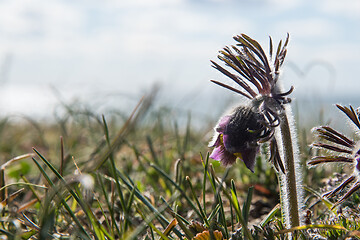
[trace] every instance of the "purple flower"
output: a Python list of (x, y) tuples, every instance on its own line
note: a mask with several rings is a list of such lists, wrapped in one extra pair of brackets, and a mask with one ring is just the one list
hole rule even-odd
[[(255, 158), (259, 148), (258, 140), (264, 132), (264, 125), (259, 121), (264, 121), (264, 118), (262, 114), (254, 112), (250, 107), (242, 106), (235, 109), (231, 115), (227, 115), (221, 118), (215, 129), (216, 133), (213, 142), (210, 146), (215, 148), (210, 156), (211, 158), (219, 161), (226, 166), (231, 165), (236, 161), (236, 158), (240, 158), (251, 171), (254, 172)], [(248, 124), (243, 124), (244, 122), (248, 122)]]
[(284, 110), (283, 105), (291, 101), (286, 96), (292, 92), (293, 88), (284, 93), (279, 92), (277, 81), (279, 77), (279, 69), (283, 62), (286, 55), (287, 38), (283, 46), (280, 40), (274, 60), (272, 51), (273, 47), (270, 37), (270, 61), (265, 53), (259, 43), (244, 34), (233, 38), (239, 43), (236, 46), (226, 47), (220, 52), (219, 59), (224, 62), (233, 72), (228, 71), (212, 60), (213, 67), (221, 72), (239, 85), (242, 90), (237, 89), (218, 81), (210, 80), (219, 85), (250, 99), (248, 103), (235, 108), (232, 113), (221, 118), (215, 129), (215, 136), (209, 146), (215, 147), (210, 157), (219, 161), (226, 166), (235, 163), (236, 159), (240, 158), (251, 171), (254, 171), (256, 155), (259, 151), (259, 144), (270, 140), (270, 150), (271, 154), (270, 158), (277, 170), (281, 169), (284, 173), (284, 169), (275, 140), (273, 136), (275, 129), (280, 123), (279, 112)]
[[(343, 202), (360, 188), (360, 156), (359, 143), (358, 143), (342, 134), (330, 127), (326, 126), (322, 126), (312, 129), (318, 137), (320, 141), (314, 142), (311, 146), (325, 150), (332, 154), (315, 156), (307, 163), (312, 166), (320, 164), (335, 163), (340, 163), (351, 164), (354, 172), (336, 188), (329, 192), (324, 194), (325, 197), (332, 198), (351, 184), (350, 188), (335, 204), (335, 206)], [(351, 105), (350, 108), (338, 105), (336, 105), (339, 109), (347, 115), (360, 131), (359, 110), (355, 111)]]

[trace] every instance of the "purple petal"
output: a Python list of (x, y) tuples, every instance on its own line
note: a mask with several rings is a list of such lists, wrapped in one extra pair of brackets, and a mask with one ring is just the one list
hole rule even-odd
[(212, 139), (209, 143), (208, 147), (213, 147), (217, 146), (216, 147), (220, 145), (221, 143), (221, 139), (220, 141), (221, 134), (219, 133), (215, 133), (215, 134)]
[(215, 129), (217, 132), (222, 133), (226, 130), (225, 129), (231, 118), (231, 116), (227, 115), (223, 117), (222, 117), (219, 121)]
[(357, 172), (358, 170), (360, 173), (360, 156), (356, 156), (358, 157), (355, 157), (356, 165)]
[(220, 161), (223, 165), (228, 166), (226, 165), (231, 165), (234, 163), (235, 163), (237, 157), (233, 154), (227, 151), (223, 145), (220, 145), (216, 147), (211, 154), (210, 157), (211, 158), (215, 160)]
[(227, 134), (223, 134), (223, 144), (228, 151), (236, 153), (234, 152), (239, 152), (234, 149), (232, 148), (234, 147), (230, 147), (229, 140), (229, 135)]
[(259, 147), (255, 148), (253, 148), (246, 150), (242, 151), (241, 154), (241, 158), (245, 164), (247, 168), (253, 172), (254, 172), (255, 161), (256, 159), (256, 155), (259, 150)]

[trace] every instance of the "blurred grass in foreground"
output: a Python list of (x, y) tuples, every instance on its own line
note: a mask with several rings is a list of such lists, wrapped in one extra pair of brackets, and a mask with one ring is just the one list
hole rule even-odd
[[(187, 114), (187, 124), (181, 126), (168, 107), (154, 107), (156, 93), (152, 92), (139, 101), (132, 113), (125, 114), (115, 110), (104, 115), (98, 115), (87, 109), (80, 109), (76, 106), (64, 106), (65, 112), (53, 122), (40, 122), (27, 117), (20, 122), (6, 118), (0, 119), (0, 154), (1, 158), (0, 191), (1, 208), (0, 231), (4, 239), (228, 239), (285, 239), (287, 231), (300, 231), (303, 238), (322, 237), (333, 239), (358, 236), (359, 222), (357, 206), (360, 202), (357, 193), (337, 211), (331, 210), (332, 202), (322, 198), (318, 188), (334, 184), (346, 169), (338, 168), (338, 175), (324, 183), (323, 177), (330, 169), (304, 169), (306, 196), (307, 225), (297, 229), (284, 230), (281, 221), (276, 174), (267, 161), (268, 156), (261, 153), (253, 175), (240, 161), (232, 168), (225, 168), (209, 159), (207, 144), (211, 136), (212, 119), (204, 119), (204, 127), (196, 130), (191, 123), (191, 113)], [(309, 144), (312, 140), (311, 126), (298, 126), (302, 160), (304, 164), (312, 154)]]

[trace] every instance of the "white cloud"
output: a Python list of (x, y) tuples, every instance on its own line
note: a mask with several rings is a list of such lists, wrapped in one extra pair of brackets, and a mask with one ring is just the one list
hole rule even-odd
[[(192, 84), (207, 80), (216, 76), (210, 66), (209, 59), (216, 59), (217, 51), (226, 45), (235, 43), (231, 38), (234, 34), (245, 33), (258, 40), (267, 50), (268, 42), (267, 36), (272, 35), (275, 42), (286, 37), (286, 31), (291, 33), (291, 42), (289, 48), (289, 58), (305, 62), (321, 58), (338, 63), (342, 60), (349, 61), (359, 55), (358, 43), (351, 42), (343, 43), (346, 34), (341, 23), (318, 14), (319, 10), (311, 5), (304, 7), (307, 1), (293, 0), (258, 0), (243, 6), (235, 0), (206, 0), (194, 2), (182, 0), (154, 0), (106, 1), (102, 3), (95, 1), (53, 1), (29, 0), (26, 4), (20, 0), (0, 1), (0, 54), (9, 52), (14, 54), (14, 64), (10, 77), (14, 82), (29, 81), (41, 84), (61, 79), (61, 84), (65, 84), (76, 91), (83, 91), (85, 86), (96, 86), (96, 91), (106, 87), (112, 90), (121, 89), (126, 92), (130, 88), (147, 85), (154, 80), (172, 80), (170, 86)], [(304, 14), (296, 10), (299, 6), (301, 10), (310, 8), (314, 10)], [(330, 6), (324, 6), (329, 12), (337, 4), (331, 0)]]
[(83, 25), (84, 19), (82, 12), (73, 5), (67, 4), (60, 1), (44, 1), (36, 0), (28, 1), (13, 0), (9, 1), (0, 1), (0, 51), (5, 52), (13, 52), (17, 55), (28, 55), (46, 53), (52, 54), (54, 49), (59, 49), (60, 52), (63, 52), (63, 45), (67, 44), (73, 40), (75, 35), (79, 35), (79, 32)]
[(280, 22), (275, 25), (275, 28), (279, 31), (285, 32), (289, 32), (293, 36), (299, 39), (303, 38), (304, 39), (312, 39), (316, 40), (329, 38), (334, 36), (337, 31), (337, 25), (333, 23), (329, 20), (326, 20), (322, 18), (300, 18), (302, 19), (297, 19), (285, 21)]
[(25, 2), (20, 0), (13, 0), (9, 1), (0, 1), (0, 29), (6, 34), (11, 37), (12, 35), (35, 34), (42, 34), (45, 32), (56, 32), (58, 29), (71, 31), (81, 25), (82, 19), (82, 13), (72, 6), (58, 1), (48, 1), (34, 0)]
[(293, 9), (300, 6), (302, 3), (303, 5), (303, 1), (299, 0), (267, 0), (266, 2), (271, 5), (273, 5), (273, 10), (279, 11), (283, 11)]
[(356, 18), (356, 19), (360, 18), (360, 1), (356, 0), (341, 0), (343, 1), (335, 0), (321, 0), (323, 1), (319, 1), (319, 8), (326, 12), (339, 15), (346, 17)]
[(179, 5), (185, 3), (185, 0), (140, 0), (122, 1), (118, 1), (114, 0), (112, 1), (108, 1), (107, 4), (112, 7), (153, 7), (166, 6), (170, 6)]
[[(207, 10), (197, 11), (186, 5), (184, 0), (145, 0), (108, 2), (104, 4), (97, 4), (91, 1), (90, 5), (83, 6), (69, 2), (32, 0), (31, 4), (25, 5), (19, 0), (13, 0), (0, 3), (0, 52), (12, 52), (19, 57), (24, 56), (45, 55), (56, 57), (65, 58), (70, 55), (87, 57), (99, 57), (104, 56), (108, 57), (112, 54), (133, 55), (157, 54), (164, 55), (176, 54), (184, 56), (188, 54), (183, 50), (198, 42), (195, 51), (201, 51), (208, 43), (225, 36), (229, 39), (234, 33), (245, 32), (255, 28), (251, 21), (239, 16), (235, 19), (225, 14), (220, 18), (215, 14), (209, 14)], [(98, 18), (106, 23), (97, 22)]]
[(121, 20), (129, 23), (126, 33), (120, 37), (127, 49), (123, 49), (124, 53), (130, 51), (134, 54), (141, 54), (146, 53), (150, 54), (171, 55), (179, 57), (184, 56), (188, 56), (188, 51), (197, 51), (207, 46), (210, 42), (214, 43), (217, 39), (221, 39), (225, 36), (231, 43), (231, 37), (240, 30), (245, 31), (252, 29), (254, 26), (249, 20), (238, 18), (231, 21), (225, 17), (220, 18), (204, 13), (195, 12), (189, 9), (184, 9), (175, 8), (162, 11), (156, 10), (150, 13), (148, 12), (142, 14), (134, 19), (131, 15)]

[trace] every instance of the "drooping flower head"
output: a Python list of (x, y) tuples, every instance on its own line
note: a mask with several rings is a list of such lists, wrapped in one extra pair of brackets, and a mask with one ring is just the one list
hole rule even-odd
[(245, 165), (252, 171), (254, 171), (255, 159), (256, 155), (259, 150), (259, 144), (270, 140), (271, 160), (276, 168), (285, 171), (279, 156), (275, 138), (273, 136), (275, 128), (279, 125), (280, 121), (278, 114), (283, 110), (283, 104), (290, 102), (290, 98), (285, 97), (292, 92), (293, 87), (287, 92), (281, 93), (277, 84), (279, 76), (279, 70), (283, 63), (286, 55), (289, 36), (287, 36), (285, 43), (280, 42), (274, 56), (272, 41), (270, 37), (270, 42), (269, 59), (258, 42), (244, 34), (242, 34), (233, 38), (238, 42), (235, 46), (227, 47), (220, 51), (220, 55), (218, 57), (230, 70), (225, 69), (212, 60), (212, 66), (234, 81), (241, 89), (235, 88), (215, 80), (210, 80), (219, 85), (250, 99), (248, 104), (241, 105), (236, 108), (228, 115), (222, 117), (215, 128), (215, 135), (212, 142), (210, 143), (210, 147), (215, 147), (210, 157), (221, 162), (225, 165), (231, 165), (239, 158), (244, 161)]
[[(326, 126), (321, 126), (313, 129), (314, 133), (318, 136), (319, 140), (313, 143), (312, 146), (321, 149), (326, 150), (331, 153), (328, 155), (315, 156), (307, 163), (311, 166), (328, 163), (343, 163), (352, 165), (353, 173), (343, 182), (337, 187), (323, 196), (328, 197), (333, 197), (342, 190), (351, 185), (350, 189), (335, 203), (335, 206), (343, 202), (344, 201), (360, 188), (360, 154), (359, 143), (358, 143), (342, 134), (330, 127)], [(347, 115), (347, 116), (356, 126), (360, 131), (359, 110), (354, 110), (352, 106), (346, 107), (340, 105), (336, 105), (339, 109)]]

